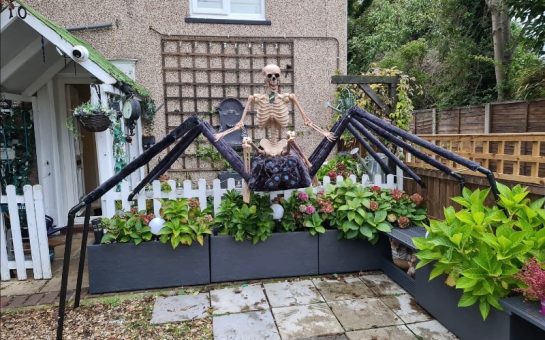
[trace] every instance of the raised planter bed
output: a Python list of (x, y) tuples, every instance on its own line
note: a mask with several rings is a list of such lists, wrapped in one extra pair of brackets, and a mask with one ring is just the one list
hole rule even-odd
[(203, 247), (196, 243), (191, 246), (180, 246), (173, 250), (169, 244), (165, 244), (155, 241), (142, 243), (138, 245), (126, 243), (89, 245), (88, 251), (89, 293), (100, 293), (149, 289), (188, 285), (206, 284), (210, 283), (209, 250), (209, 242), (207, 238)]
[(511, 339), (545, 339), (545, 316), (539, 313), (539, 302), (525, 302), (521, 296), (513, 296), (502, 300), (501, 304), (505, 310), (510, 316)]
[(432, 268), (430, 264), (416, 271), (416, 278), (415, 297), (418, 304), (424, 308), (435, 318), (458, 337), (465, 340), (480, 340), (484, 339), (505, 340), (511, 339), (510, 335), (511, 330), (509, 314), (492, 308), (486, 321), (483, 321), (478, 309), (478, 305), (474, 305), (470, 307), (458, 307), (458, 302), (462, 294), (461, 290), (455, 289), (444, 284), (445, 277), (439, 277), (429, 281), (429, 274)]
[(377, 270), (382, 268), (382, 258), (387, 257), (390, 250), (387, 238), (381, 235), (379, 242), (374, 245), (365, 240), (353, 240), (339, 239), (339, 232), (336, 230), (327, 230), (324, 234), (320, 234), (318, 238), (319, 244), (319, 274), (354, 272), (372, 270)]
[(212, 236), (210, 244), (210, 261), (211, 282), (218, 282), (265, 278), (283, 277), (318, 274), (318, 237), (312, 236), (307, 232), (273, 233), (266, 241), (253, 244), (249, 241), (239, 242), (235, 241), (233, 237), (224, 235)]

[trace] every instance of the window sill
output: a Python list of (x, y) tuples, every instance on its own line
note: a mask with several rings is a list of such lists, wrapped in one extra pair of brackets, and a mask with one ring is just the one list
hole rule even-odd
[(223, 24), (246, 25), (265, 25), (270, 26), (272, 21), (268, 20), (251, 20), (229, 19), (222, 19), (202, 18), (198, 18), (186, 17), (185, 20), (186, 23), (196, 23), (219, 24)]

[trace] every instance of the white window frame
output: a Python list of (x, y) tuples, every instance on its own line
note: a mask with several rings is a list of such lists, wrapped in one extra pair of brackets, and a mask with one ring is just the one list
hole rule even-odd
[(231, 0), (222, 0), (223, 9), (219, 9), (201, 8), (198, 7), (198, 0), (189, 0), (190, 6), (190, 18), (216, 19), (237, 20), (265, 20), (265, 0), (259, 0), (260, 3), (261, 13), (257, 14), (231, 13), (230, 7), (231, 5)]

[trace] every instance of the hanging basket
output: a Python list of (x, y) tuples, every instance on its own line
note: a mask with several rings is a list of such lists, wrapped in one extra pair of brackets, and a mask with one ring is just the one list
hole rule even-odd
[(82, 126), (88, 131), (93, 132), (101, 132), (106, 130), (110, 127), (111, 123), (110, 119), (107, 115), (98, 113), (100, 114), (82, 115), (78, 115), (77, 117)]

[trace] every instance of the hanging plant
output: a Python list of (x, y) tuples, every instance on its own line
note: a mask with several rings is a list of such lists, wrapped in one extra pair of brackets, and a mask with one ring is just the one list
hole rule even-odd
[[(110, 127), (112, 120), (116, 115), (115, 111), (108, 109), (103, 108), (101, 104), (93, 104), (89, 102), (85, 102), (79, 106), (74, 109), (73, 113), (73, 117), (77, 119), (86, 130), (92, 132), (100, 132), (104, 131)], [(76, 125), (72, 123), (72, 128)], [(70, 126), (67, 127), (70, 129)]]

